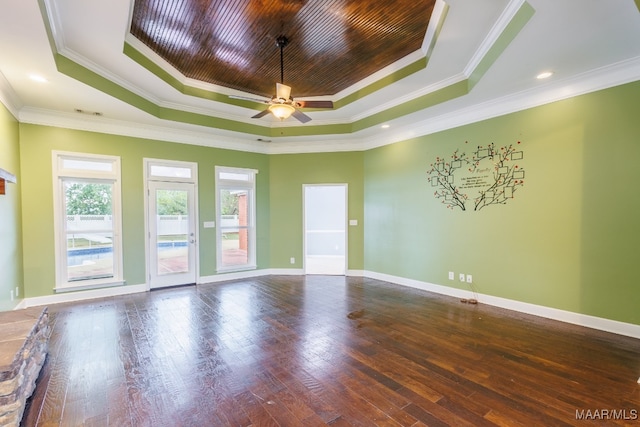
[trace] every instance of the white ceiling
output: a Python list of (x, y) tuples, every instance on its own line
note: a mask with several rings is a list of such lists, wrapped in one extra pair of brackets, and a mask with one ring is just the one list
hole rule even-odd
[[(468, 94), (390, 121), (388, 129), (382, 130), (379, 124), (351, 134), (270, 138), (272, 142), (258, 142), (256, 135), (162, 120), (57, 71), (41, 11), (36, 1), (10, 0), (0, 3), (0, 99), (21, 122), (41, 124), (269, 153), (364, 149), (385, 144), (612, 86), (640, 79), (640, 13), (634, 0), (528, 0), (535, 13)], [(295, 120), (276, 122), (268, 116), (259, 120), (249, 118), (257, 111), (184, 95), (122, 53), (125, 40), (135, 45), (128, 32), (132, 0), (89, 1), (83, 0), (43, 0), (48, 10), (57, 50), (62, 55), (157, 105), (269, 127), (301, 126)], [(307, 113), (314, 119), (309, 125), (351, 123), (468, 77), (524, 2), (520, 0), (447, 0), (446, 18), (426, 68), (344, 107), (333, 111), (316, 111)], [(422, 53), (417, 52), (414, 56), (337, 95), (335, 100), (410, 62)], [(188, 80), (169, 70), (186, 84), (228, 94), (237, 92)], [(536, 75), (547, 69), (555, 73), (548, 80), (537, 80)], [(46, 77), (47, 83), (36, 83), (29, 78), (30, 73)], [(103, 113), (100, 117), (76, 113), (76, 109)]]

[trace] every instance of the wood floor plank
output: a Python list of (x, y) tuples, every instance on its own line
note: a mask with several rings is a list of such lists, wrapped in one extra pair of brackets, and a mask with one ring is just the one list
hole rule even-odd
[(371, 279), (334, 276), (267, 276), (251, 279), (162, 290), (126, 296), (50, 306), (51, 325), (50, 350), (33, 395), (26, 408), (22, 426), (252, 426), (532, 426), (633, 425), (638, 419), (579, 420), (576, 410), (624, 410), (626, 415), (640, 412), (640, 340), (588, 329), (488, 306), (462, 304), (456, 299)]

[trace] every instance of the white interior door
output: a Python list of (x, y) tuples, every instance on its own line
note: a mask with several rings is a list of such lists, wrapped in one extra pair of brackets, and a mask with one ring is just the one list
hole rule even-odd
[(346, 274), (347, 256), (347, 187), (344, 183), (334, 185), (304, 185), (304, 264), (305, 274), (315, 274), (342, 275)]
[(196, 251), (197, 247), (196, 236), (195, 201), (195, 187), (194, 183), (149, 181), (148, 203), (149, 211), (148, 227), (149, 231), (149, 275), (151, 288), (156, 288), (196, 283)]

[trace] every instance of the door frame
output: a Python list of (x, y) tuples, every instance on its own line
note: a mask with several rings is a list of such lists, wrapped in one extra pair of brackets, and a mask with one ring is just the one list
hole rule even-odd
[[(145, 269), (145, 282), (147, 291), (173, 285), (158, 286), (152, 287), (151, 284), (151, 256), (155, 255), (150, 246), (151, 237), (150, 222), (149, 216), (151, 210), (149, 204), (151, 196), (150, 191), (150, 187), (152, 182), (176, 183), (193, 184), (193, 227), (194, 241), (193, 245), (194, 267), (194, 281), (197, 285), (199, 281), (199, 223), (198, 182), (197, 178), (198, 176), (197, 163), (161, 159), (143, 158), (144, 184), (144, 213)], [(174, 167), (186, 169), (190, 170), (190, 176), (161, 176), (152, 174), (153, 166), (170, 167)]]
[(349, 211), (348, 183), (319, 183), (315, 184), (303, 184), (302, 189), (302, 227), (303, 247), (302, 258), (303, 274), (307, 275), (307, 240), (306, 236), (307, 232), (306, 227), (306, 187), (344, 187), (345, 191), (344, 230), (344, 246), (345, 250), (344, 261), (344, 271), (342, 275), (347, 275), (348, 271), (348, 255), (349, 251), (348, 242), (349, 229), (348, 225)]

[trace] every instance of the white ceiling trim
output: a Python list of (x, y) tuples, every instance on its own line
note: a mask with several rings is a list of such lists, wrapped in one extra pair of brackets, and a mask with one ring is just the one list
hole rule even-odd
[(20, 110), (24, 107), (24, 105), (16, 93), (13, 88), (2, 73), (0, 71), (0, 101), (9, 111), (16, 119), (18, 119)]
[(285, 154), (346, 151), (363, 151), (477, 122), (600, 90), (640, 80), (640, 56), (569, 78), (517, 93), (505, 96), (420, 121), (410, 126), (404, 126), (398, 133), (376, 132), (373, 136), (363, 131), (347, 135), (333, 135), (275, 138), (273, 142), (258, 142), (273, 138), (257, 136), (253, 141), (245, 134), (200, 127), (203, 131), (180, 129), (170, 126), (153, 126), (108, 119), (103, 117), (80, 116), (76, 114), (47, 110), (40, 110), (27, 107), (20, 110), (19, 122), (34, 124), (180, 143), (266, 154)]
[[(203, 146), (248, 152), (267, 153), (266, 143), (246, 139), (246, 135), (232, 132), (226, 132), (215, 129), (215, 133), (207, 132), (208, 128), (200, 127), (201, 131), (189, 129), (179, 129), (174, 126), (155, 126), (110, 119), (104, 117), (82, 116), (78, 114), (27, 107), (20, 111), (19, 121), (23, 123), (57, 127), (61, 128), (101, 133), (169, 142)], [(241, 138), (234, 135), (245, 136)]]
[(511, 22), (520, 9), (526, 2), (526, 0), (511, 0), (506, 7), (477, 49), (464, 69), (463, 74), (468, 77), (473, 73), (482, 60), (487, 54), (506, 28)]
[[(222, 86), (209, 83), (189, 78), (180, 72), (162, 57), (139, 40), (127, 31), (124, 41), (152, 62), (177, 81), (184, 86), (192, 87), (198, 89), (228, 95), (239, 95), (246, 96), (247, 93)], [(147, 72), (149, 71), (140, 66)]]
[(45, 9), (47, 14), (49, 25), (50, 30), (57, 50), (59, 53), (64, 48), (66, 44), (65, 40), (66, 40), (61, 19), (55, 4), (54, 0), (44, 0)]
[(407, 128), (405, 132), (395, 135), (392, 139), (386, 138), (369, 139), (365, 149), (370, 149), (403, 141), (413, 137), (423, 136), (473, 123), (563, 100), (601, 90), (640, 80), (640, 56), (632, 59), (623, 61), (566, 79), (557, 81), (539, 88), (529, 89), (518, 93), (512, 94), (430, 118), (417, 124), (415, 127)]
[[(88, 59), (84, 56), (64, 46), (58, 53), (63, 56), (81, 66), (91, 71), (123, 88), (135, 94), (156, 105), (160, 105), (162, 101), (161, 99), (133, 84), (92, 61)], [(70, 76), (70, 78), (75, 78)]]
[(351, 117), (351, 123), (368, 117), (372, 115), (377, 114), (405, 103), (445, 88), (465, 80), (470, 76), (460, 73), (427, 86), (401, 97), (396, 98), (386, 103), (378, 105)]
[[(229, 113), (227, 109), (211, 109), (189, 106), (182, 103), (165, 101), (124, 79), (66, 46), (64, 34), (55, 3), (50, 0), (45, 0), (55, 43), (60, 54), (106, 79), (158, 106), (181, 110), (264, 127), (268, 129), (300, 126), (297, 122), (264, 121), (260, 122), (253, 121), (242, 114)], [(473, 55), (463, 71), (444, 80), (374, 106), (350, 117), (332, 120), (315, 119), (314, 125), (352, 124), (357, 121), (403, 104), (468, 78), (502, 33), (526, 0), (511, 0), (490, 31)], [(124, 36), (124, 40), (174, 78), (184, 85), (223, 94), (246, 94), (243, 92), (187, 78), (170, 64), (133, 36), (127, 30)], [(413, 63), (427, 54), (422, 48), (415, 52), (384, 68), (332, 97), (317, 97), (313, 99), (340, 99), (366, 87), (375, 82)], [(438, 0), (427, 29), (423, 46), (431, 46), (436, 35), (437, 28), (445, 17), (448, 6), (443, 0)], [(132, 1), (129, 13), (129, 29), (133, 5)], [(146, 73), (152, 74), (141, 65), (137, 64)]]

